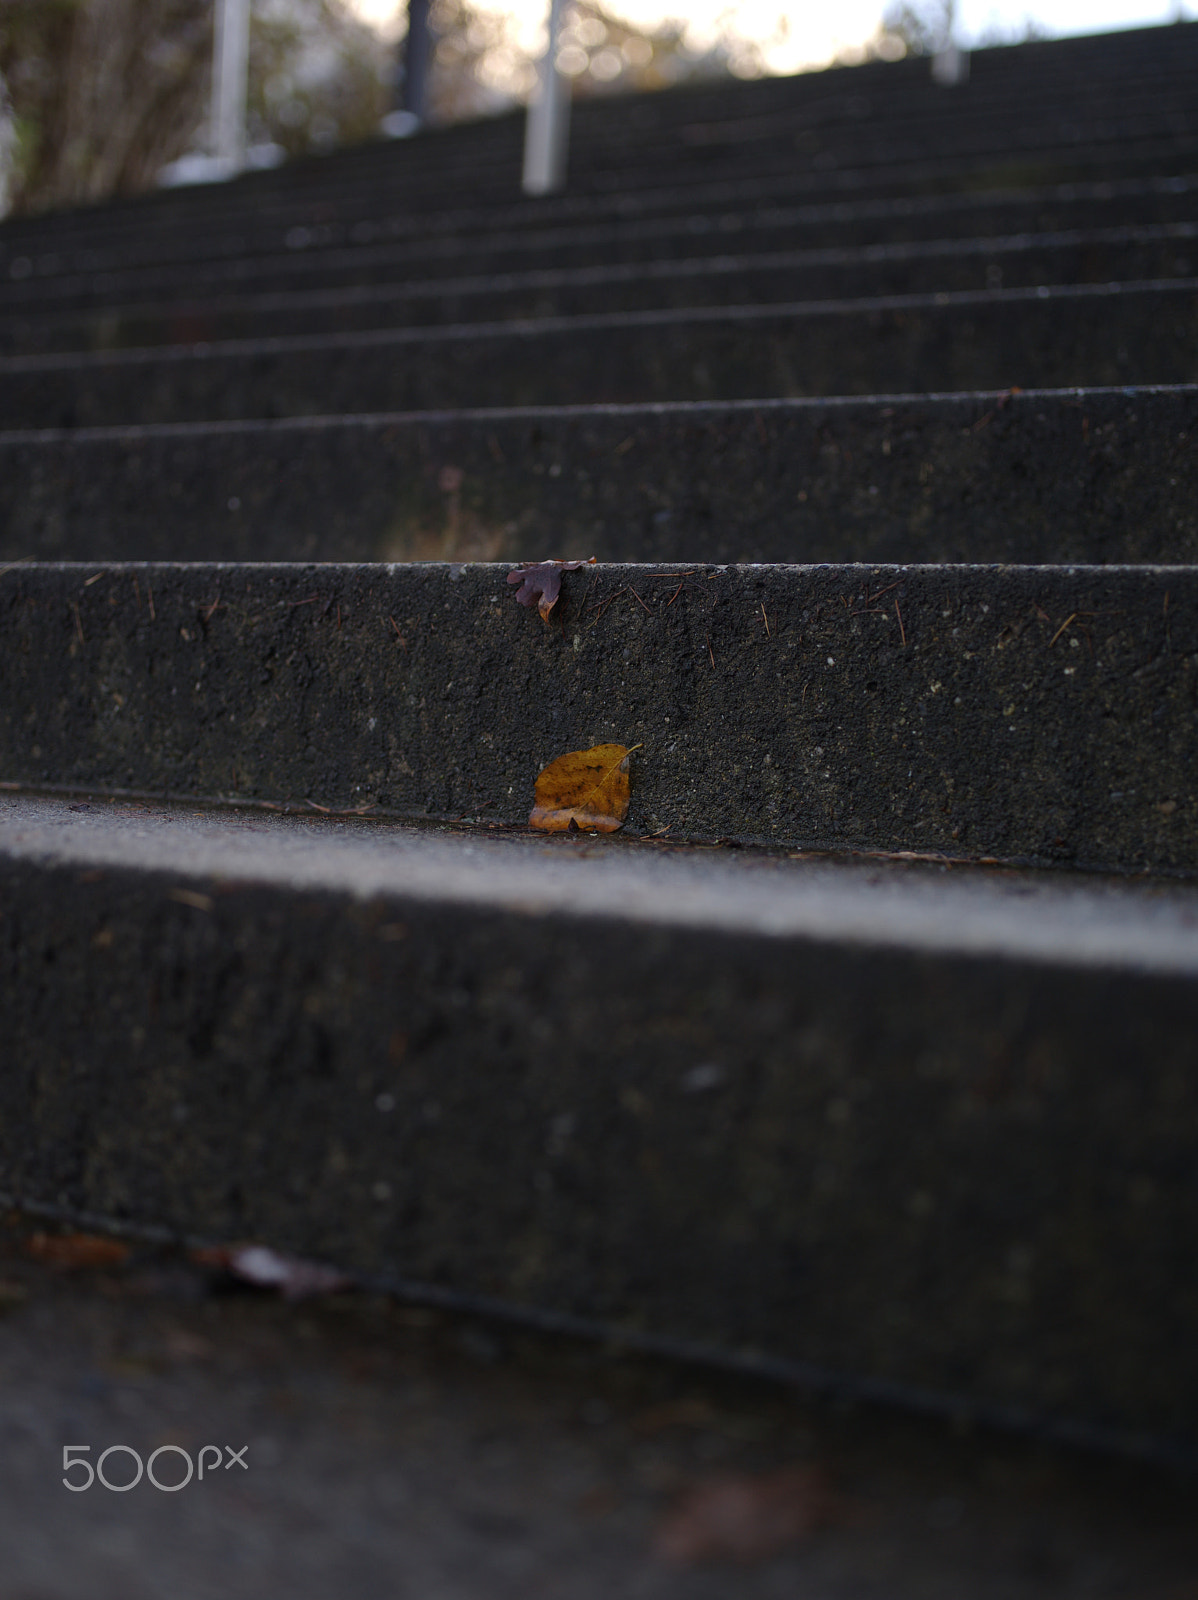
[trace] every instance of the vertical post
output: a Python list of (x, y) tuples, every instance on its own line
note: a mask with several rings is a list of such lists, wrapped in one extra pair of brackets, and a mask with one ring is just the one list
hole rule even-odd
[(558, 191), (564, 186), (567, 162), (570, 89), (568, 80), (557, 70), (556, 61), (565, 0), (551, 0), (548, 22), (548, 44), (538, 70), (538, 84), (528, 110), (523, 169), (523, 190), (532, 196)]
[(211, 125), (212, 155), (230, 173), (242, 170), (245, 166), (246, 148), (246, 112), (250, 23), (250, 0), (216, 0), (215, 15)]
[(427, 117), (427, 88), (431, 49), (429, 18), (429, 0), (408, 0), (408, 29), (404, 54), (404, 76), (402, 100), (402, 109), (413, 117), (418, 124), (424, 124)]
[(931, 74), (934, 81), (942, 86), (955, 86), (967, 83), (969, 78), (969, 52), (961, 48), (950, 40), (934, 52), (931, 59)]

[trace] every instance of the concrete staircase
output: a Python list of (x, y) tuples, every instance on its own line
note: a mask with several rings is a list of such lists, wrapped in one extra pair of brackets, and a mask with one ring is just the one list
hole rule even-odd
[[(413, 1294), (915, 1405), (1161, 1454), (1191, 1452), (1198, 1432), (1198, 1074), (1198, 795), (1198, 110), (1198, 25), (977, 53), (968, 87), (938, 89), (920, 61), (578, 107), (568, 193), (521, 201), (514, 118), (309, 162), (212, 189), (5, 225), (0, 232), (0, 983), (7, 1042), (0, 1084), (0, 1189), (23, 1204), (206, 1240), (255, 1237)], [(559, 753), (610, 740), (638, 747), (623, 835), (541, 837), (525, 830), (536, 772)], [(513, 603), (510, 562), (595, 554), (600, 564), (568, 574), (549, 624)]]

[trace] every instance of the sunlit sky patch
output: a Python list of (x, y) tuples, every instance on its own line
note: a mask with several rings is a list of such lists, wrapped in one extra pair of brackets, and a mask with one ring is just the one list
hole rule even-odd
[[(784, 73), (822, 64), (876, 34), (883, 7), (881, 0), (837, 0), (836, 6), (783, 5), (777, 0), (687, 0), (686, 6), (664, 0), (608, 0), (608, 11), (643, 28), (685, 17), (687, 43), (699, 51), (723, 35), (755, 43), (768, 71)], [(1066, 35), (1155, 24), (1198, 17), (1198, 0), (958, 0), (958, 41), (969, 45), (1022, 37), (1029, 21), (1049, 35)], [(511, 17), (519, 46), (530, 52), (538, 52), (548, 8), (547, 0), (473, 0), (475, 10)], [(391, 32), (404, 8), (394, 0), (348, 0), (363, 18)]]

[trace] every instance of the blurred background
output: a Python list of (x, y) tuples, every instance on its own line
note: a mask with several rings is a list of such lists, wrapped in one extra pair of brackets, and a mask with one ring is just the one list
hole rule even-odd
[[(212, 53), (213, 0), (0, 0), (0, 215), (90, 201), (153, 187), (172, 164), (204, 149)], [(722, 75), (753, 77), (932, 52), (950, 40), (966, 47), (1176, 20), (1198, 15), (1198, 0), (1031, 0), (932, 0), (838, 0), (837, 6), (787, 5), (775, 0), (688, 0), (571, 0), (557, 62), (579, 96), (646, 90)], [(406, 6), (396, 0), (253, 0), (248, 132), (252, 162), (260, 165), (375, 137), (382, 119), (402, 98)], [(527, 100), (545, 38), (546, 0), (432, 0), (434, 46), (428, 91), (430, 123), (441, 124), (502, 113)]]

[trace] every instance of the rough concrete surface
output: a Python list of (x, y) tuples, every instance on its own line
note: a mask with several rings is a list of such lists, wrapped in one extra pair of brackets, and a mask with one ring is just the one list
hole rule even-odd
[(7, 429), (345, 413), (461, 406), (732, 399), (1121, 384), (1186, 384), (1198, 377), (1198, 277), (1141, 283), (964, 292), (758, 307), (709, 308), (372, 331), (0, 360), (0, 424)]
[(12, 1063), (0, 1083), (0, 1190), (42, 1203), (221, 1241), (250, 1237), (355, 1271), (716, 1351), (923, 1406), (1043, 1420), (1192, 1450), (1198, 1430), (1198, 1316), (1187, 1268), (1198, 1242), (1193, 1180), (1196, 911), (1193, 889), (951, 875), (907, 863), (836, 864), (754, 857), (733, 861), (610, 840), (419, 836), (387, 825), (12, 799), (4, 800), (0, 889), (0, 993)]
[(729, 252), (864, 247), (879, 239), (912, 243), (1125, 226), (1165, 226), (1192, 223), (1195, 182), (1173, 163), (1163, 163), (1171, 174), (1044, 185), (1025, 174), (1007, 174), (1002, 185), (970, 190), (861, 197), (846, 180), (846, 199), (796, 201), (793, 182), (746, 175), (685, 188), (682, 215), (677, 215), (678, 186), (638, 198), (622, 191), (611, 198), (571, 195), (506, 212), (450, 212), (413, 217), (407, 210), (380, 216), (377, 188), (370, 188), (371, 214), (350, 226), (327, 222), (327, 202), (308, 201), (301, 216), (255, 243), (244, 228), (222, 232), (223, 210), (199, 241), (175, 224), (158, 237), (131, 245), (124, 227), (111, 240), (116, 253), (109, 261), (101, 239), (14, 241), (0, 257), (0, 272), (7, 257), (8, 282), (0, 278), (0, 307), (31, 322), (118, 303), (195, 297), (201, 280), (210, 296), (314, 292), (394, 284), (397, 278), (588, 268), (598, 261), (626, 266), (726, 256)]
[[(1111, 161), (1146, 135), (1165, 134), (1176, 148), (1184, 146), (1189, 110), (1187, 70), (1195, 39), (1193, 28), (1174, 27), (1165, 53), (1158, 29), (1141, 30), (1110, 40), (1076, 40), (977, 53), (969, 86), (949, 98), (929, 81), (924, 63), (877, 64), (821, 75), (820, 79), (679, 88), (663, 103), (659, 95), (624, 96), (618, 121), (600, 104), (575, 107), (570, 195), (523, 205), (525, 214), (567, 214), (581, 202), (593, 205), (616, 180), (623, 204), (636, 204), (638, 189), (660, 190), (662, 158), (672, 165), (675, 195), (692, 179), (725, 169), (728, 154), (751, 149), (756, 169), (770, 162), (795, 185), (836, 182), (844, 165), (863, 158), (875, 164), (944, 155), (946, 125), (960, 133), (960, 147), (1031, 158), (1055, 147)], [(514, 192), (521, 130), (518, 115), (489, 119), (485, 141), (458, 127), (426, 133), (413, 145), (380, 143), (288, 165), (286, 171), (246, 174), (236, 183), (185, 196), (166, 193), (89, 213), (10, 221), (0, 233), (0, 245), (30, 239), (64, 241), (119, 225), (127, 238), (195, 216), (211, 223), (235, 217), (253, 234), (255, 224), (289, 206), (326, 230), (369, 195), (376, 213), (379, 193), (402, 189), (404, 208), (420, 225), (429, 207), (442, 211), (447, 192), (478, 202)], [(655, 137), (658, 162), (637, 161), (646, 135)]]
[(573, 408), (283, 420), (275, 423), (160, 426), (0, 435), (0, 563), (17, 559), (282, 561), (517, 560), (553, 556), (614, 561), (1181, 562), (1198, 560), (1198, 387), (974, 393), (955, 396)]
[(534, 775), (558, 754), (608, 741), (635, 747), (632, 827), (696, 837), (748, 836), (808, 846), (921, 850), (1129, 870), (1198, 868), (1194, 698), (1198, 637), (1198, 575), (1192, 567), (598, 567), (567, 574), (550, 624), (516, 603), (504, 565), (389, 566), (18, 566), (0, 576), (0, 781), (387, 809), (395, 813), (524, 822)]
[(108, 304), (85, 315), (12, 319), (0, 328), (0, 351), (9, 355), (95, 350), (281, 336), (398, 327), (715, 305), (739, 305), (1028, 286), (1119, 282), (1192, 277), (1198, 258), (1198, 223), (1177, 223), (1145, 228), (1110, 227), (1086, 231), (769, 253), (633, 263), (491, 275), (445, 276), (381, 285), (230, 299), (198, 296), (194, 282), (183, 284), (176, 302)]
[[(1083, 67), (1051, 82), (1024, 74), (984, 89), (975, 79), (961, 96), (944, 97), (914, 62), (907, 67), (922, 79), (914, 94), (887, 94), (897, 83), (894, 65), (881, 69), (891, 80), (880, 95), (868, 95), (869, 67), (826, 82), (821, 105), (796, 105), (795, 77), (784, 83), (785, 102), (761, 113), (736, 114), (722, 82), (704, 109), (693, 91), (677, 88), (663, 105), (658, 94), (624, 96), (618, 123), (601, 107), (577, 106), (571, 140), (570, 193), (531, 201), (519, 194), (520, 117), (490, 118), (485, 142), (465, 130), (439, 128), (404, 150), (384, 143), (290, 164), (284, 171), (243, 174), (237, 183), (182, 198), (169, 193), (95, 211), (8, 222), (0, 237), (11, 248), (29, 240), (108, 247), (92, 259), (101, 269), (151, 243), (161, 258), (180, 257), (188, 248), (168, 239), (169, 229), (192, 220), (209, 224), (209, 240), (189, 245), (198, 260), (239, 226), (248, 250), (279, 242), (288, 222), (306, 222), (327, 239), (357, 218), (378, 219), (381, 199), (418, 231), (431, 213), (502, 221), (669, 210), (705, 203), (737, 167), (749, 167), (748, 181), (775, 194), (919, 188), (952, 175), (958, 188), (989, 187), (1016, 172), (1025, 177), (1100, 166), (1112, 177), (1146, 161), (1192, 156), (1194, 136), (1188, 65), (1181, 50), (1163, 72), (1159, 61), (1145, 74), (1122, 62), (1117, 96)], [(655, 139), (655, 162), (639, 160), (647, 134)]]
[[(812, 1404), (785, 1387), (754, 1384), (360, 1295), (332, 1296), (293, 1308), (268, 1295), (234, 1292), (169, 1250), (140, 1249), (124, 1268), (66, 1273), (30, 1258), (39, 1223), (12, 1218), (0, 1241), (0, 1532), (2, 1600), (321, 1600), (348, 1592), (366, 1600), (770, 1600), (802, 1594), (856, 1600), (1190, 1600), (1198, 1571), (1189, 1481), (974, 1431), (914, 1422), (874, 1409)], [(779, 1553), (751, 1563), (711, 1560), (680, 1567), (654, 1553), (673, 1510), (715, 1479), (762, 1481), (796, 1467), (818, 1475), (830, 1498), (824, 1524)], [(91, 1444), (90, 1459), (122, 1442), (146, 1458), (164, 1442), (197, 1453), (212, 1440), (246, 1450), (246, 1472), (225, 1468), (170, 1495), (143, 1482), (126, 1494), (62, 1487), (62, 1445)], [(132, 1459), (118, 1454), (105, 1470), (118, 1483)], [(168, 1454), (155, 1469), (164, 1482), (183, 1461)]]

